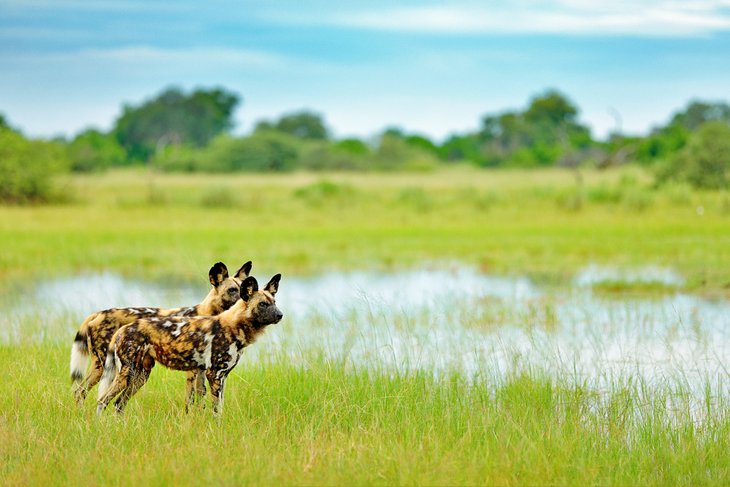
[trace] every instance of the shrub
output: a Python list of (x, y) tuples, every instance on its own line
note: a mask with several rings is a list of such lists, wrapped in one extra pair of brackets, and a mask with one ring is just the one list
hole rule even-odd
[(688, 183), (682, 182), (670, 182), (662, 188), (662, 192), (671, 204), (678, 206), (682, 206), (689, 205), (692, 201), (692, 188)]
[(627, 208), (634, 211), (643, 211), (653, 204), (654, 200), (653, 194), (647, 189), (639, 187), (631, 187), (623, 190), (621, 202)]
[(220, 172), (241, 171), (286, 171), (294, 168), (297, 157), (297, 148), (294, 142), (287, 136), (272, 132), (264, 132), (249, 137), (239, 138), (234, 138), (227, 136), (220, 136), (215, 139), (207, 150), (203, 151), (203, 157), (200, 163), (200, 169)]
[(686, 146), (665, 164), (660, 165), (657, 171), (657, 178), (659, 182), (674, 181), (685, 181), (695, 187), (700, 188), (715, 189), (726, 188), (730, 182), (730, 126), (723, 122), (706, 122), (691, 136)]
[(331, 145), (327, 143), (319, 143), (308, 147), (302, 150), (300, 161), (302, 168), (314, 170), (363, 170), (367, 168), (367, 152), (363, 153), (358, 153), (351, 151), (349, 146)]
[(274, 132), (260, 132), (248, 137), (236, 138), (226, 135), (217, 136), (206, 148), (196, 149), (183, 147), (171, 148), (155, 158), (154, 165), (162, 170), (175, 171), (199, 171), (203, 172), (270, 171), (276, 172), (291, 170), (296, 166), (298, 155), (299, 145), (292, 137)]
[(294, 191), (294, 196), (303, 200), (312, 205), (320, 205), (328, 201), (344, 202), (352, 199), (355, 195), (355, 191), (353, 187), (347, 184), (340, 184), (330, 181), (322, 180), (300, 188)]
[(115, 138), (107, 134), (104, 134), (96, 130), (88, 130), (76, 136), (76, 137), (68, 146), (68, 155), (70, 163), (70, 170), (78, 172), (87, 172), (104, 170), (111, 166), (118, 166), (125, 163), (126, 155), (125, 151), (118, 143)]
[(68, 165), (64, 148), (57, 143), (25, 139), (21, 134), (7, 127), (0, 127), (0, 201), (12, 203), (23, 203), (45, 201), (51, 199), (53, 191), (52, 182), (52, 177), (67, 168)]
[(200, 202), (201, 206), (213, 208), (224, 208), (233, 207), (236, 203), (236, 198), (231, 188), (227, 187), (220, 187), (216, 186), (207, 189), (205, 193), (201, 197)]
[(404, 139), (397, 135), (390, 133), (385, 133), (381, 138), (378, 146), (372, 158), (372, 166), (374, 169), (387, 170), (395, 170), (399, 169), (414, 170), (420, 170), (429, 169), (435, 166), (437, 161), (434, 155), (419, 148), (408, 144)]

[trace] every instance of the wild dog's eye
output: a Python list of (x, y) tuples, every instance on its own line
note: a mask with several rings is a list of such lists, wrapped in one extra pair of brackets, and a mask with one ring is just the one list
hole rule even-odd
[(236, 291), (236, 289), (234, 288), (230, 288), (228, 291), (229, 294), (234, 294)]
[(270, 304), (268, 303), (263, 301), (258, 304), (258, 305), (260, 308), (264, 308)]

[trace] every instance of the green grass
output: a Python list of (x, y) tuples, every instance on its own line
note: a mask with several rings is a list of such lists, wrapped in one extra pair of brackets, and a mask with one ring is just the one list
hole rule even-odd
[(479, 171), (463, 167), (429, 173), (385, 174), (185, 175), (154, 175), (151, 185), (145, 172), (114, 172), (102, 175), (70, 177), (64, 184), (72, 204), (35, 207), (0, 207), (0, 275), (12, 279), (108, 270), (131, 276), (170, 279), (200, 279), (201, 273), (219, 259), (233, 264), (251, 258), (262, 268), (289, 273), (308, 273), (334, 269), (406, 267), (428, 261), (462, 261), (491, 273), (526, 275), (541, 283), (565, 283), (574, 273), (590, 263), (626, 268), (654, 265), (672, 267), (687, 279), (686, 289), (726, 295), (730, 280), (730, 221), (723, 205), (724, 195), (714, 192), (683, 193), (680, 199), (672, 191), (652, 190), (645, 175), (620, 172), (586, 172), (583, 177), (588, 197), (581, 197), (579, 204), (565, 202), (565, 193), (576, 192), (574, 178), (568, 171)]
[[(322, 350), (286, 349), (286, 354), (248, 354), (228, 381), (224, 416), (215, 421), (207, 410), (182, 413), (183, 375), (157, 366), (149, 383), (133, 398), (125, 416), (95, 418), (93, 397), (79, 410), (72, 401), (67, 368), (69, 348), (77, 318), (72, 311), (39, 309), (31, 318), (6, 317), (8, 341), (0, 346), (0, 367), (6, 372), (0, 386), (0, 477), (3, 485), (355, 484), (622, 485), (727, 485), (730, 480), (730, 421), (725, 370), (706, 386), (706, 400), (698, 402), (684, 385), (682, 374), (648, 383), (628, 372), (606, 386), (518, 367), (506, 379), (485, 369), (473, 377), (457, 372), (434, 376), (432, 371), (399, 370), (322, 358)], [(255, 273), (306, 274), (335, 269), (391, 269), (458, 260), (488, 273), (526, 275), (540, 284), (562, 285), (591, 263), (617, 270), (668, 266), (686, 279), (685, 288), (606, 281), (593, 287), (620, 300), (624, 294), (688, 291), (727, 295), (730, 283), (730, 214), (727, 195), (678, 187), (653, 190), (646, 174), (631, 171), (585, 172), (579, 189), (570, 171), (481, 171), (459, 167), (430, 173), (237, 175), (153, 175), (132, 171), (72, 177), (63, 182), (69, 203), (34, 207), (0, 207), (0, 290), (11, 305), (40, 278), (104, 271), (158, 280), (174, 287), (175, 280), (201, 280), (212, 263), (221, 259), (233, 267), (251, 258)], [(558, 322), (555, 302), (549, 292), (517, 312), (489, 298), (458, 317), (459, 325), (494, 333), (505, 324), (554, 330)]]
[(0, 474), (4, 485), (195, 484), (366, 484), (611, 485), (726, 485), (730, 477), (727, 453), (730, 443), (730, 422), (724, 402), (706, 409), (700, 421), (690, 415), (683, 394), (670, 386), (650, 387), (628, 381), (600, 394), (586, 386), (566, 386), (535, 371), (518, 373), (501, 385), (485, 377), (469, 378), (455, 373), (436, 380), (428, 373), (354, 369), (323, 361), (312, 354), (298, 367), (284, 357), (239, 366), (228, 381), (224, 413), (221, 419), (213, 420), (208, 409), (182, 413), (183, 374), (156, 368), (149, 383), (132, 400), (123, 418), (111, 413), (96, 419), (91, 398), (81, 411), (73, 404), (66, 374), (67, 347), (52, 345), (0, 347), (0, 366), (8, 372), (0, 388)]
[(655, 281), (636, 281), (614, 280), (605, 280), (595, 283), (591, 286), (593, 291), (601, 294), (612, 295), (624, 295), (629, 294), (633, 296), (658, 296), (678, 291), (679, 285)]

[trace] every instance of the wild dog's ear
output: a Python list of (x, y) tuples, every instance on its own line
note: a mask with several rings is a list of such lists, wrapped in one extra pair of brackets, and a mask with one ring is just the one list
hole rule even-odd
[(254, 276), (249, 276), (242, 282), (240, 290), (240, 296), (243, 301), (248, 301), (258, 290), (258, 285), (257, 281)]
[(222, 262), (217, 262), (219, 263), (214, 264), (209, 271), (209, 279), (212, 286), (216, 287), (222, 283), (229, 276), (227, 268)]
[(273, 295), (277, 293), (281, 276), (281, 274), (277, 274), (273, 276), (264, 289)]
[(252, 262), (248, 261), (235, 273), (234, 277), (237, 278), (244, 280), (243, 279), (249, 276), (252, 268)]

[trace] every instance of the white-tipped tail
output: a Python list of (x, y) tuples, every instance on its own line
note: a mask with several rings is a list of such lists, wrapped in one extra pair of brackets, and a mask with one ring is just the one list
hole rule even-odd
[(114, 352), (110, 349), (106, 357), (103, 374), (99, 385), (98, 394), (99, 401), (105, 394), (109, 388), (116, 377), (117, 369), (115, 362)]
[(84, 327), (82, 325), (82, 329), (77, 333), (72, 346), (70, 362), (70, 371), (72, 382), (76, 384), (82, 380), (87, 367), (89, 354), (88, 349), (87, 338)]
[(72, 346), (70, 365), (70, 370), (72, 381), (75, 383), (80, 382), (86, 370), (88, 362), (88, 352), (84, 343), (83, 347), (79, 342), (75, 341)]

